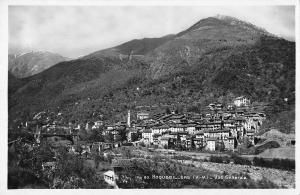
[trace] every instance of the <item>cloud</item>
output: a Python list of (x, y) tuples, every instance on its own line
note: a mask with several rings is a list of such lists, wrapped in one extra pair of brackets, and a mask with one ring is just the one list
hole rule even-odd
[(130, 6), (32, 6), (9, 6), (9, 50), (12, 51), (19, 48), (38, 50), (45, 50), (58, 53), (68, 57), (76, 57), (90, 53), (105, 48), (114, 46), (133, 39), (137, 39), (147, 37), (159, 37), (164, 35), (177, 33), (189, 27), (198, 21), (203, 18), (220, 14), (228, 15), (242, 19), (264, 28), (271, 33), (295, 40), (295, 8), (292, 6), (232, 6), (228, 7), (196, 6), (142, 6), (138, 7)]

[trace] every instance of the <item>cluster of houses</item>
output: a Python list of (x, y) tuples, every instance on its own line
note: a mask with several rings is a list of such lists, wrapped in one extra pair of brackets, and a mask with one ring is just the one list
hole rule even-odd
[[(172, 148), (208, 150), (212, 151), (219, 150), (235, 150), (239, 144), (243, 142), (244, 137), (254, 145), (254, 136), (255, 136), (266, 117), (264, 113), (255, 112), (251, 111), (250, 100), (243, 96), (235, 99), (233, 105), (229, 104), (226, 109), (221, 103), (213, 103), (208, 105), (208, 111), (200, 114), (194, 113), (177, 114), (173, 113), (169, 114), (158, 114), (154, 115), (148, 112), (142, 111), (137, 113), (137, 121), (130, 121), (130, 111), (128, 114), (127, 123), (120, 123), (113, 125), (108, 125), (104, 131), (104, 134), (112, 133), (116, 137), (121, 129), (126, 127), (127, 139), (128, 142), (139, 142), (151, 147), (164, 148)], [(236, 109), (232, 109), (234, 105)]]
[[(235, 98), (234, 102), (224, 105), (221, 103), (215, 102), (208, 105), (205, 111), (198, 113), (177, 113), (173, 111), (161, 113), (155, 113), (148, 110), (141, 110), (136, 113), (135, 120), (131, 120), (132, 112), (128, 111), (126, 121), (119, 122), (112, 124), (106, 124), (105, 121), (97, 121), (78, 124), (69, 123), (68, 125), (59, 124), (59, 120), (63, 117), (62, 113), (48, 115), (44, 112), (40, 112), (34, 116), (33, 121), (22, 123), (21, 126), (32, 130), (36, 142), (40, 143), (43, 139), (58, 147), (62, 144), (68, 147), (69, 153), (76, 154), (80, 154), (82, 157), (89, 158), (90, 154), (100, 153), (104, 151), (103, 155), (106, 159), (110, 156), (111, 148), (115, 148), (124, 145), (132, 145), (137, 146), (144, 145), (157, 150), (172, 149), (178, 149), (189, 150), (191, 149), (212, 151), (221, 150), (234, 151), (245, 139), (253, 144), (255, 135), (259, 132), (260, 128), (266, 117), (264, 113), (255, 111), (252, 109), (249, 98), (242, 96)], [(112, 140), (94, 141), (80, 140), (79, 135), (82, 130), (88, 133), (95, 131), (99, 131), (103, 137), (108, 136)], [(117, 175), (112, 171), (108, 171), (104, 173), (104, 180), (113, 187), (118, 188), (116, 184)], [(55, 166), (55, 161), (44, 163), (42, 167), (43, 171), (52, 170)], [(44, 121), (44, 123), (37, 122)]]
[[(250, 105), (250, 100), (243, 96), (237, 98), (226, 106), (218, 102), (209, 104), (205, 112), (199, 113), (177, 113), (173, 112), (169, 113), (153, 113), (141, 110), (136, 113), (136, 120), (131, 120), (132, 113), (128, 112), (126, 121), (110, 124), (106, 124), (102, 121), (90, 122), (84, 124), (64, 126), (60, 126), (56, 124), (41, 126), (35, 134), (37, 141), (40, 141), (40, 135), (42, 131), (44, 137), (53, 142), (69, 139), (68, 145), (73, 145), (76, 141), (78, 144), (78, 133), (83, 129), (88, 133), (94, 130), (99, 130), (104, 137), (109, 135), (111, 139), (106, 144), (107, 140), (97, 144), (89, 143), (100, 150), (101, 149), (118, 146), (125, 143), (129, 143), (134, 145), (141, 144), (148, 146), (158, 148), (211, 150), (209, 151), (222, 150), (235, 150), (246, 138), (254, 145), (254, 136), (259, 130), (263, 122), (266, 118), (265, 114), (260, 112), (254, 112)], [(34, 118), (41, 118), (41, 114), (37, 114)], [(82, 144), (87, 149), (86, 143)]]

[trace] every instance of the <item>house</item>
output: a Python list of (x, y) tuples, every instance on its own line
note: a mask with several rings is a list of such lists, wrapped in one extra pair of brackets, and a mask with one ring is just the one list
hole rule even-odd
[(194, 139), (193, 140), (194, 144), (196, 149), (199, 149), (203, 147), (204, 145), (204, 134), (205, 133), (201, 132), (196, 134)]
[(215, 108), (215, 104), (213, 103), (209, 104), (207, 107), (207, 109), (212, 110), (216, 109)]
[(253, 145), (254, 143), (254, 138), (255, 130), (247, 130), (246, 133), (246, 135), (252, 143)]
[(171, 132), (175, 132), (186, 131), (187, 126), (186, 125), (178, 124), (171, 124), (169, 128), (169, 129)]
[(154, 133), (153, 136), (153, 144), (159, 146), (160, 144), (160, 143), (162, 136), (163, 135), (159, 134)]
[(78, 124), (77, 127), (74, 128), (77, 130), (84, 129), (84, 124)]
[(169, 144), (170, 137), (162, 137), (160, 140), (160, 146), (163, 148), (168, 148)]
[(204, 133), (203, 132), (199, 132), (194, 136), (197, 138), (204, 139), (205, 137), (204, 138)]
[(106, 125), (106, 129), (109, 130), (113, 130), (115, 127), (115, 125), (113, 124), (108, 124), (110, 125)]
[(222, 110), (223, 106), (222, 103), (216, 103), (215, 105), (215, 109), (218, 110)]
[(192, 116), (191, 119), (192, 120), (196, 122), (200, 122), (202, 120), (202, 116), (200, 114), (196, 114)]
[(207, 138), (206, 144), (207, 142), (206, 149), (206, 150), (213, 151), (217, 150), (216, 149), (216, 144), (217, 140), (214, 138), (209, 138), (208, 140)]
[(226, 150), (233, 151), (235, 149), (237, 142), (236, 144), (236, 139), (233, 137), (229, 137), (223, 140), (224, 144)]
[(45, 171), (54, 170), (56, 166), (56, 162), (54, 161), (50, 161), (48, 162), (42, 163), (42, 170)]
[(200, 138), (194, 138), (193, 141), (194, 144), (196, 149), (201, 149), (202, 148), (204, 144), (204, 140)]
[(244, 126), (246, 123), (246, 119), (243, 117), (237, 117), (232, 120), (234, 120), (236, 125), (240, 125)]
[(187, 135), (188, 137), (188, 132), (182, 131), (178, 131), (180, 132), (177, 132), (178, 137), (178, 141), (181, 141), (179, 142), (184, 143), (186, 140)]
[(182, 120), (186, 117), (183, 115), (171, 115), (173, 116), (169, 117), (169, 121), (173, 123), (181, 123), (181, 119)]
[(250, 104), (250, 100), (248, 99), (244, 96), (242, 96), (235, 98), (234, 103), (234, 104), (236, 107), (249, 106)]
[(103, 124), (103, 121), (98, 121), (94, 122), (94, 125), (92, 127), (92, 129), (96, 129), (100, 128)]
[(227, 106), (227, 110), (233, 110), (234, 109), (234, 105), (236, 104), (228, 103)]
[(174, 138), (170, 137), (168, 144), (168, 148), (175, 148), (173, 147), (178, 146), (178, 139), (173, 137)]
[(149, 144), (153, 143), (153, 134), (152, 130), (148, 129), (144, 130), (142, 133), (142, 137), (143, 141), (147, 144)]
[(246, 130), (246, 131), (250, 130), (254, 130), (256, 132), (258, 131), (259, 125), (257, 124), (260, 124), (258, 120), (257, 119), (249, 118), (248, 118), (245, 123), (244, 126), (244, 127)]
[(165, 115), (159, 118), (160, 120), (164, 121), (168, 121), (169, 120), (172, 115), (173, 117), (173, 114), (168, 114), (170, 115)]
[(142, 111), (140, 112), (138, 112), (137, 115), (137, 119), (140, 120), (148, 119), (150, 115), (148, 112)]
[(223, 122), (225, 128), (228, 127), (226, 128), (231, 128), (236, 126), (235, 123), (235, 121), (233, 120), (224, 120), (224, 124)]
[(196, 131), (196, 125), (198, 124), (194, 123), (190, 123), (188, 124), (187, 125), (187, 129), (186, 127), (187, 132), (191, 135), (194, 135)]
[(127, 134), (127, 141), (129, 142), (133, 142), (138, 140), (138, 131), (136, 129), (130, 128)]
[(117, 179), (118, 181), (118, 176), (116, 175), (114, 171), (109, 170), (109, 171), (103, 173), (104, 181), (109, 185), (113, 187), (118, 188), (117, 184), (116, 183)]
[(132, 126), (134, 127), (134, 128), (138, 130), (145, 130), (146, 129), (146, 125), (138, 124)]
[(93, 126), (94, 126), (94, 122), (90, 122), (86, 123), (86, 125), (85, 129), (88, 133), (89, 132), (91, 131)]
[(187, 135), (186, 138), (185, 143), (185, 147), (188, 148), (192, 148), (193, 146), (193, 137), (191, 135)]
[(162, 134), (168, 131), (169, 130), (169, 126), (167, 125), (162, 125), (158, 126), (155, 126), (151, 128), (153, 132), (153, 133)]
[(239, 117), (245, 117), (245, 113), (244, 110), (240, 109), (236, 109), (235, 113), (236, 111), (236, 116)]
[(106, 136), (104, 135), (110, 135), (110, 133), (113, 137), (114, 142), (115, 141), (119, 139), (120, 137), (120, 129), (115, 128), (113, 129), (106, 129), (106, 130), (102, 132), (102, 135)]
[[(221, 121), (215, 121), (211, 122), (205, 121), (207, 122), (203, 122), (198, 125), (198, 128), (200, 125), (200, 130), (215, 130), (220, 129), (222, 124), (221, 125)], [(197, 126), (196, 127), (197, 129)]]
[(230, 136), (230, 130), (228, 129), (222, 129), (218, 130), (213, 130), (205, 131), (205, 133), (206, 137), (211, 138), (215, 138), (221, 140), (222, 140)]

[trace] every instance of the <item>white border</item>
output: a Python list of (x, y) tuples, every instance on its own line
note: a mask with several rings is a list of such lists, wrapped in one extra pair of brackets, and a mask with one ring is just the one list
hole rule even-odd
[(59, 0), (8, 0), (9, 5), (113, 5), (117, 6), (134, 5), (139, 5), (137, 6), (143, 5), (147, 6), (156, 5), (162, 6), (164, 5), (168, 6), (175, 5), (173, 6), (194, 5), (209, 5), (213, 6), (228, 5), (243, 5), (247, 6), (254, 5), (294, 5), (297, 0), (63, 0), (65, 1)]
[[(26, 195), (47, 193), (52, 194), (96, 194), (103, 193), (107, 194), (126, 193), (134, 194), (149, 193), (153, 195), (163, 193), (177, 194), (185, 193), (189, 193), (197, 194), (201, 193), (208, 194), (224, 194), (237, 195), (260, 194), (285, 195), (294, 194), (300, 195), (300, 177), (298, 169), (299, 169), (300, 151), (298, 150), (300, 146), (300, 134), (296, 133), (296, 159), (298, 159), (296, 162), (296, 189), (290, 189), (268, 190), (256, 189), (252, 190), (246, 189), (183, 189), (176, 189), (144, 190), (140, 189), (130, 190), (102, 190), (104, 189), (94, 190), (83, 189), (81, 190), (31, 190), (27, 189), (17, 190), (7, 190), (7, 107), (7, 74), (8, 70), (7, 66), (8, 62), (8, 5), (41, 5), (45, 6), (56, 5), (62, 6), (66, 5), (85, 6), (140, 6), (203, 6), (236, 6), (245, 6), (292, 5), (296, 5), (296, 57), (297, 65), (299, 65), (299, 54), (300, 50), (299, 45), (299, 37), (300, 33), (299, 26), (299, 0), (213, 0), (209, 1), (201, 0), (179, 0), (143, 0), (145, 1), (137, 0), (70, 0), (6, 0), (0, 0), (0, 74), (1, 72), (0, 81), (1, 86), (0, 91), (1, 98), (0, 105), (0, 120), (1, 118), (0, 127), (0, 152), (4, 155), (0, 159), (0, 194), (22, 194)], [(300, 116), (298, 112), (300, 102), (299, 99), (299, 85), (300, 79), (296, 77), (296, 132), (300, 124)], [(296, 65), (296, 75), (300, 75), (299, 69)]]

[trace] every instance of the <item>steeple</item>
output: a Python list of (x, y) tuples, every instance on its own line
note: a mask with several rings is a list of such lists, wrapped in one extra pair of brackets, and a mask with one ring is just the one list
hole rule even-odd
[(127, 122), (127, 126), (130, 127), (131, 127), (131, 121), (130, 114), (130, 110), (128, 110)]

